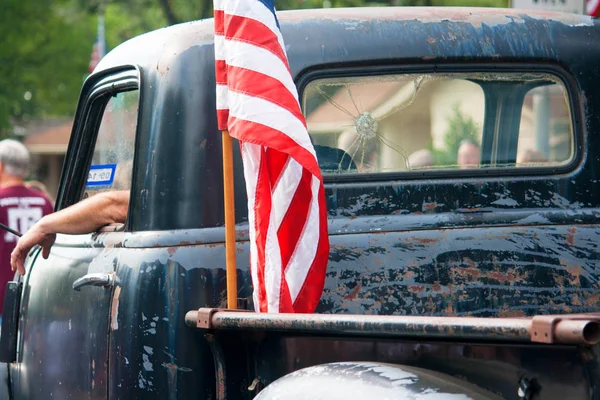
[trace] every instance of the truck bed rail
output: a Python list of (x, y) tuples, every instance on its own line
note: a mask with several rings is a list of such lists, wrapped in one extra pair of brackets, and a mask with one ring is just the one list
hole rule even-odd
[(214, 330), (253, 330), (350, 336), (413, 337), (426, 338), (441, 338), (457, 340), (484, 340), (503, 341), (594, 345), (600, 342), (600, 314), (541, 315), (528, 318), (488, 318), (466, 317), (394, 316), (330, 314), (264, 314), (245, 311), (210, 308), (201, 308), (187, 312), (185, 319), (187, 325), (194, 328)]

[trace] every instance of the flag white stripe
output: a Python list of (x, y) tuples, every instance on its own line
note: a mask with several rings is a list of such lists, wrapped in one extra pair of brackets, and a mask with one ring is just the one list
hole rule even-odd
[(252, 0), (250, 1), (239, 1), (235, 2), (229, 1), (224, 5), (223, 10), (226, 14), (233, 15), (250, 19), (260, 22), (275, 34), (281, 47), (284, 51), (285, 55), (285, 48), (282, 36), (278, 28), (274, 17), (271, 11), (262, 3), (256, 0)]
[(587, 0), (586, 5), (586, 11), (588, 15), (591, 15), (596, 9), (597, 8), (600, 1), (600, 0)]
[(267, 126), (276, 130), (287, 136), (314, 156), (316, 161), (316, 157), (312, 143), (304, 125), (297, 117), (285, 109), (264, 99), (258, 98), (240, 93), (229, 91), (228, 95), (230, 111), (230, 116)]
[(286, 214), (302, 177), (303, 169), (301, 165), (291, 158), (289, 158), (284, 170), (272, 193), (272, 212), (275, 216), (275, 226), (277, 230), (280, 228), (282, 221)]
[(228, 109), (228, 89), (226, 85), (222, 84), (217, 84), (216, 87), (216, 109), (219, 110), (224, 110)]
[[(263, 151), (261, 146), (244, 142), (241, 147), (242, 156), (244, 168), (243, 168), (246, 184), (248, 196), (248, 209), (250, 252), (251, 275), (254, 288), (263, 287), (259, 281), (257, 272), (258, 262), (255, 224), (256, 218), (254, 210), (257, 180), (261, 157)], [(257, 311), (259, 306), (258, 290), (253, 290), (253, 300)]]
[(237, 67), (248, 69), (275, 79), (282, 83), (298, 102), (298, 96), (296, 87), (293, 81), (286, 64), (278, 57), (268, 50), (248, 43), (227, 39), (225, 39), (225, 46), (227, 46), (227, 65)]
[(225, 40), (224, 36), (215, 34), (214, 38), (215, 60), (218, 61), (225, 61), (226, 59), (226, 55)]
[(321, 183), (319, 179), (312, 175), (312, 195), (309, 215), (305, 223), (303, 232), (297, 243), (297, 246), (288, 264), (285, 274), (292, 301), (294, 303), (306, 279), (315, 257), (320, 240), (320, 232), (319, 209), (319, 191)]
[(265, 284), (267, 296), (268, 308), (268, 312), (278, 313), (279, 311), (281, 286), (282, 270), (280, 248), (278, 239), (277, 230), (275, 227), (275, 217), (273, 212), (271, 212), (269, 218), (269, 224), (265, 248)]

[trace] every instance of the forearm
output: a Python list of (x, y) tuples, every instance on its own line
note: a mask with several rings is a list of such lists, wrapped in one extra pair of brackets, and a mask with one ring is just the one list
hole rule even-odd
[(126, 218), (129, 196), (129, 191), (114, 191), (101, 193), (84, 200), (67, 208), (46, 216), (39, 221), (39, 227), (46, 234), (64, 233), (65, 234), (81, 234), (93, 232), (103, 226), (113, 223), (124, 223)]

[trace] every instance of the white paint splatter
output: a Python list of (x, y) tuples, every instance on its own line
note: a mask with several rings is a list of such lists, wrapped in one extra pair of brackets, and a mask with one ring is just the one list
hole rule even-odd
[(149, 359), (148, 355), (144, 354), (142, 354), (143, 364), (144, 369), (147, 371), (153, 371), (153, 366)]

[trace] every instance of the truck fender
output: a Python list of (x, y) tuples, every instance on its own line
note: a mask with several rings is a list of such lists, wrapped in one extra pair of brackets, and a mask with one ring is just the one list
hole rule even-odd
[(467, 400), (500, 399), (501, 397), (469, 383), (445, 374), (419, 368), (400, 365), (370, 362), (337, 362), (305, 368), (286, 375), (270, 384), (256, 396), (254, 400), (273, 400), (277, 399), (296, 400), (315, 400), (394, 399), (412, 399)]

